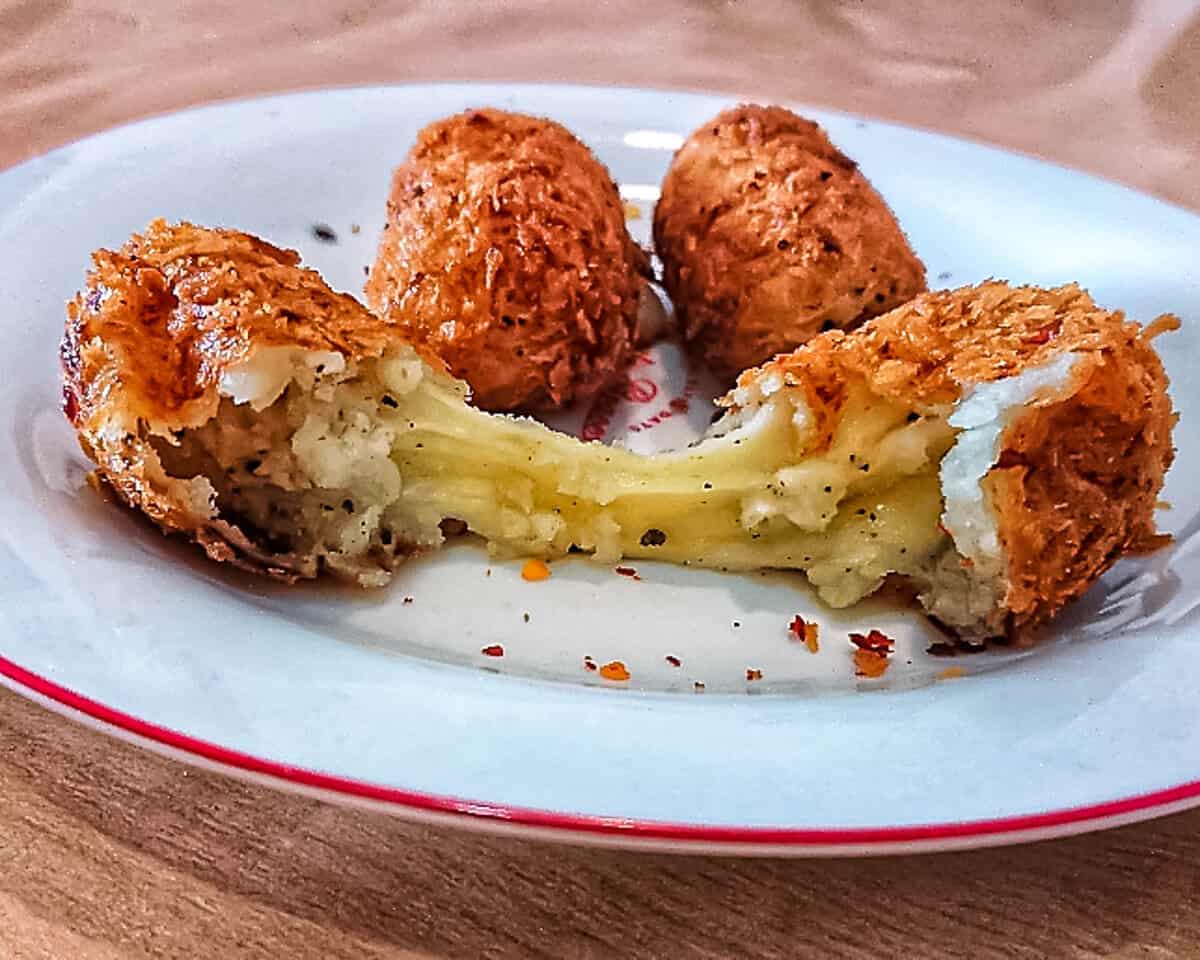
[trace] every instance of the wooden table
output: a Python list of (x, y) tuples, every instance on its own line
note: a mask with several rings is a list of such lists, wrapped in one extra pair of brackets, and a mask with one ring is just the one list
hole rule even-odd
[[(5, 692), (0, 703), (0, 957), (11, 958), (270, 957), (292, 959), (429, 956), (1076, 957), (1164, 958), (1200, 956), (1200, 811), (1112, 832), (1020, 848), (891, 860), (783, 862), (631, 855), (485, 838), (341, 810), (192, 770), (83, 729)], [(541, 79), (693, 87), (836, 106), (955, 132), (1050, 156), (1200, 209), (1200, 3), (1170, 0), (963, 5), (961, 14), (938, 2), (770, 2), (444, 3), (295, 2), (260, 6), (226, 1), (130, 4), (112, 0), (0, 0), (0, 166), (117, 122), (214, 98), (326, 84), (435, 79)]]

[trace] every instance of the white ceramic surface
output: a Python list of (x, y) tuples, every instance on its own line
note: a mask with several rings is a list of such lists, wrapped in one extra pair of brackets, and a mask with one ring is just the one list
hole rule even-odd
[[(490, 563), (479, 546), (464, 543), (404, 567), (391, 588), (370, 594), (325, 586), (286, 589), (227, 574), (96, 495), (83, 481), (88, 467), (58, 409), (57, 345), (65, 302), (81, 282), (92, 248), (117, 245), (154, 216), (239, 227), (298, 250), (337, 287), (358, 293), (382, 223), (390, 172), (424, 123), (465, 106), (493, 105), (546, 114), (567, 124), (599, 153), (641, 213), (630, 225), (645, 240), (656, 188), (677, 140), (728, 103), (716, 97), (618, 89), (446, 85), (334, 90), (218, 105), (112, 130), (0, 174), (0, 323), (6, 344), (0, 385), (0, 644), (4, 681), (195, 757), (201, 740), (209, 762), (406, 813), (525, 825), (543, 835), (684, 849), (854, 852), (995, 842), (1087, 828), (1200, 802), (1200, 681), (1197, 450), (1189, 423), (1200, 414), (1196, 330), (1200, 218), (1111, 184), (975, 144), (812, 110), (890, 202), (938, 287), (996, 277), (1041, 284), (1080, 280), (1100, 302), (1145, 321), (1166, 310), (1180, 314), (1185, 329), (1160, 340), (1183, 418), (1162, 521), (1180, 540), (1154, 557), (1121, 563), (1032, 652), (994, 652), (949, 660), (924, 653), (934, 634), (919, 616), (875, 601), (835, 614), (789, 576), (732, 576), (637, 562), (638, 580), (580, 558), (556, 564), (549, 582), (524, 583), (516, 563)], [(608, 421), (605, 439), (644, 448), (683, 443), (708, 423), (710, 382), (688, 373), (671, 345), (650, 352)], [(881, 681), (855, 679), (847, 633), (874, 626), (900, 639), (892, 667)], [(821, 652), (813, 656), (786, 633), (796, 612), (821, 623)], [(584, 659), (626, 663), (632, 679), (616, 684), (585, 668)], [(332, 227), (337, 243), (318, 240), (314, 224)], [(586, 410), (560, 423), (582, 431)]]

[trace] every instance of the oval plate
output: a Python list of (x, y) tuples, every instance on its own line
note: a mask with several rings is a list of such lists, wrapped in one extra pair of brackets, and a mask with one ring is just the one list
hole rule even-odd
[[(1156, 556), (1120, 564), (1031, 652), (998, 651), (946, 661), (925, 653), (933, 635), (919, 617), (877, 601), (835, 614), (820, 607), (794, 577), (721, 575), (638, 563), (637, 578), (576, 558), (537, 585), (521, 581), (518, 564), (490, 561), (480, 546), (466, 542), (403, 567), (391, 588), (371, 594), (326, 587), (284, 589), (226, 574), (86, 487), (87, 465), (58, 409), (56, 350), (65, 303), (81, 282), (92, 248), (117, 245), (155, 216), (239, 227), (298, 250), (337, 287), (358, 293), (382, 223), (390, 172), (425, 122), (469, 106), (492, 105), (548, 115), (570, 126), (609, 166), (630, 203), (631, 228), (645, 240), (657, 186), (678, 140), (730, 102), (717, 97), (610, 88), (443, 85), (330, 90), (210, 106), (111, 130), (0, 174), (0, 319), (8, 345), (0, 391), (0, 672), (6, 685), (59, 709), (182, 758), (327, 798), (465, 826), (616, 845), (735, 853), (854, 854), (992, 844), (1071, 833), (1169, 812), (1200, 802), (1200, 664), (1196, 654), (1198, 466), (1187, 423), (1200, 414), (1200, 380), (1183, 375), (1195, 357), (1200, 219), (1161, 202), (1080, 174), (968, 142), (811, 109), (894, 207), (937, 287), (1000, 277), (1019, 283), (1082, 282), (1100, 302), (1144, 321), (1166, 310), (1181, 314), (1185, 329), (1161, 341), (1184, 425), (1163, 523), (1179, 540)], [(682, 442), (708, 422), (708, 385), (669, 344), (648, 353), (608, 409), (575, 412), (562, 426), (642, 447)], [(880, 681), (855, 678), (847, 634), (879, 626), (900, 640), (892, 668)], [(787, 635), (794, 613), (820, 622), (821, 650), (814, 655)], [(610, 681), (598, 667), (619, 659), (631, 677)]]

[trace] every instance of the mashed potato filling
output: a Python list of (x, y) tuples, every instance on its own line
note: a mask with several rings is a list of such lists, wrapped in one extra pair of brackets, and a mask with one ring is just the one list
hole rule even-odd
[(827, 603), (844, 607), (871, 593), (891, 572), (918, 576), (946, 551), (950, 541), (939, 525), (943, 503), (938, 467), (956, 433), (943, 414), (913, 411), (875, 397), (863, 386), (852, 386), (833, 441), (819, 447), (802, 393), (771, 381), (758, 386), (697, 445), (651, 457), (566, 436), (529, 419), (485, 414), (467, 405), (462, 384), (435, 372), (407, 348), (378, 360), (342, 364), (304, 351), (260, 353), (225, 378), (219, 411), (207, 424), (157, 446), (169, 475), (205, 475), (215, 490), (214, 512), (236, 524), (252, 539), (277, 553), (316, 554), (324, 567), (369, 585), (387, 581), (390, 557), (443, 542), (445, 520), (457, 520), (485, 539), (493, 554), (551, 557), (582, 550), (609, 564), (621, 558), (650, 558), (719, 569), (789, 568), (803, 570)]

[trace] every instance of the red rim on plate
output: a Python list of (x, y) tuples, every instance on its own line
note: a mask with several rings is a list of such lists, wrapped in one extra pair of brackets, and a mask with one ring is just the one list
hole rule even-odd
[(1173, 787), (1089, 805), (1011, 817), (903, 826), (839, 828), (794, 828), (713, 826), (565, 813), (464, 799), (390, 787), (276, 762), (211, 743), (131, 715), (98, 702), (0, 657), (0, 673), (17, 689), (79, 713), (106, 726), (235, 773), (252, 774), (292, 786), (380, 804), (397, 812), (423, 813), (461, 819), (464, 824), (522, 827), (567, 840), (618, 838), (618, 842), (685, 848), (785, 848), (799, 850), (883, 852), (1013, 843), (1078, 833), (1142, 820), (1200, 804), (1200, 781), (1190, 781)]

